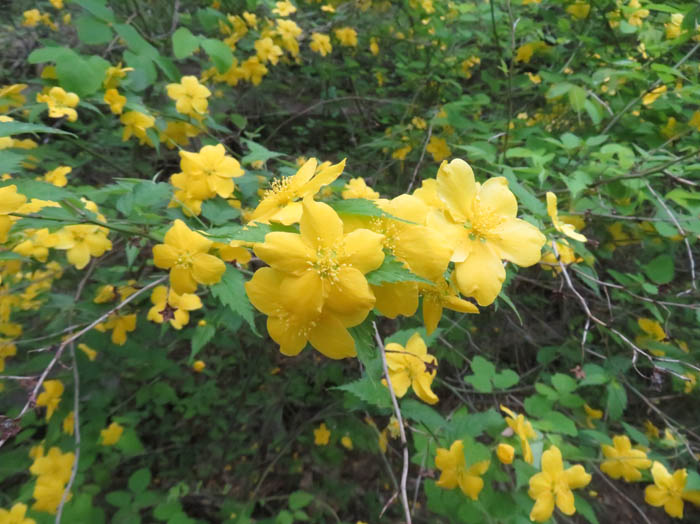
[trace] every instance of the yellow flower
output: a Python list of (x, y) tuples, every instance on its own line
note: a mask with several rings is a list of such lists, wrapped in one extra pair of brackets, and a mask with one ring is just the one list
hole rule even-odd
[(96, 358), (98, 353), (96, 351), (85, 344), (81, 343), (77, 345), (77, 348), (83, 352), (87, 357), (90, 361), (94, 361)]
[(663, 94), (667, 92), (667, 85), (662, 85), (658, 87), (647, 93), (643, 95), (642, 101), (643, 105), (647, 106), (651, 105)]
[(549, 271), (554, 270), (558, 275), (562, 270), (559, 263), (560, 262), (566, 266), (583, 261), (583, 257), (577, 257), (573, 249), (567, 245), (556, 241), (555, 243), (559, 257), (556, 256), (553, 251), (546, 252), (542, 257), (540, 261), (540, 266), (544, 269)]
[(177, 187), (181, 187), (179, 176), (190, 177), (189, 183), (205, 182), (209, 191), (206, 196), (202, 195), (201, 198), (210, 198), (217, 194), (223, 198), (229, 198), (233, 194), (235, 187), (233, 179), (241, 176), (245, 173), (237, 160), (227, 155), (223, 144), (203, 146), (198, 153), (183, 151), (179, 152), (181, 160), (180, 164), (183, 172), (172, 176), (170, 181)]
[(263, 197), (251, 216), (251, 221), (266, 223), (273, 221), (288, 225), (299, 222), (302, 214), (302, 204), (298, 201), (305, 197), (315, 195), (322, 187), (331, 183), (337, 179), (343, 171), (345, 164), (345, 160), (335, 165), (322, 164), (317, 173), (317, 162), (316, 158), (311, 158), (292, 176), (273, 180), (270, 189), (265, 192)]
[(5, 359), (9, 357), (15, 356), (17, 351), (16, 346), (13, 341), (8, 339), (0, 338), (0, 372), (4, 371), (5, 367)]
[(10, 510), (0, 509), (0, 523), (5, 524), (36, 524), (36, 520), (25, 517), (27, 506), (22, 503), (15, 503)]
[(573, 17), (577, 19), (582, 20), (588, 17), (590, 10), (590, 5), (586, 2), (580, 1), (576, 1), (574, 4), (570, 5), (566, 8), (566, 12), (573, 16)]
[(67, 185), (67, 180), (66, 175), (72, 171), (72, 168), (67, 166), (60, 166), (44, 174), (44, 180), (58, 187), (63, 187)]
[(443, 279), (439, 279), (434, 285), (419, 284), (419, 291), (423, 298), (422, 306), (423, 314), (423, 320), (427, 334), (431, 334), (437, 327), (441, 319), (444, 308), (463, 313), (478, 314), (479, 310), (474, 304), (459, 297), (453, 285), (447, 282)]
[(200, 373), (204, 370), (206, 366), (205, 362), (201, 360), (198, 360), (193, 363), (192, 368), (196, 373)]
[(176, 101), (176, 110), (182, 114), (191, 116), (196, 118), (206, 113), (208, 108), (208, 103), (207, 99), (211, 94), (208, 88), (200, 84), (196, 76), (189, 75), (181, 77), (181, 83), (171, 83), (166, 86), (166, 90), (169, 97)]
[(165, 129), (159, 135), (159, 140), (164, 143), (169, 149), (173, 149), (177, 146), (185, 146), (189, 143), (189, 138), (198, 136), (202, 130), (188, 122), (176, 121), (169, 121), (167, 124)]
[(342, 446), (349, 450), (353, 450), (353, 443), (350, 437), (346, 435), (342, 437), (340, 442)]
[(496, 453), (499, 460), (504, 464), (512, 464), (514, 457), (514, 450), (513, 446), (504, 443), (500, 443), (497, 447)]
[(67, 250), (66, 255), (69, 262), (77, 269), (82, 269), (86, 267), (90, 260), (90, 256), (97, 257), (102, 256), (105, 252), (112, 249), (112, 243), (107, 237), (109, 229), (91, 224), (79, 224), (75, 225), (65, 226), (56, 233), (56, 243), (55, 248), (61, 250)]
[(121, 115), (125, 104), (127, 100), (125, 96), (119, 94), (116, 88), (107, 89), (103, 98), (104, 102), (108, 104), (112, 113), (117, 115)]
[(120, 122), (125, 126), (123, 132), (122, 141), (127, 141), (132, 135), (138, 138), (140, 144), (145, 144), (143, 143), (153, 146), (151, 138), (146, 135), (146, 130), (154, 126), (155, 120), (152, 116), (136, 111), (129, 111), (120, 116)]
[(472, 68), (480, 64), (481, 61), (479, 57), (475, 56), (470, 57), (461, 62), (461, 70), (463, 75), (468, 79), (472, 77)]
[(73, 410), (63, 419), (62, 426), (63, 432), (67, 434), (72, 436), (74, 433), (75, 415)]
[(671, 475), (662, 463), (654, 461), (651, 469), (654, 484), (646, 487), (645, 492), (645, 500), (648, 504), (658, 507), (663, 506), (666, 513), (672, 517), (679, 518), (683, 518), (683, 510), (684, 500), (688, 501), (696, 505), (700, 506), (700, 491), (684, 491), (687, 479), (687, 473), (686, 469), (678, 469)]
[(280, 345), (280, 351), (287, 356), (297, 355), (310, 342), (313, 347), (330, 358), (339, 359), (356, 355), (355, 344), (346, 328), (360, 324), (372, 308), (375, 300), (364, 275), (380, 266), (384, 258), (381, 235), (365, 229), (358, 229), (345, 236), (342, 222), (331, 206), (316, 202), (309, 196), (303, 200), (303, 212), (300, 223), (300, 233), (276, 232), (267, 234), (264, 243), (255, 245), (255, 254), (271, 266), (259, 269), (245, 287), (251, 303), (260, 311), (268, 316), (267, 327), (270, 337)]
[[(33, 496), (36, 500), (32, 507), (33, 510), (55, 514), (62, 498), (65, 488), (65, 483), (61, 482), (56, 478), (49, 476), (40, 476), (37, 480), (34, 489)], [(70, 500), (71, 497), (69, 493), (67, 500)]]
[(547, 208), (547, 212), (551, 219), (556, 230), (573, 239), (581, 242), (585, 242), (588, 240), (584, 235), (577, 233), (574, 226), (570, 224), (562, 222), (558, 217), (557, 204), (557, 198), (555, 194), (551, 192), (546, 192)]
[(483, 479), (481, 477), (488, 469), (490, 462), (489, 460), (477, 462), (467, 468), (465, 462), (464, 449), (463, 440), (455, 440), (449, 449), (442, 448), (438, 448), (435, 460), (435, 465), (441, 472), (440, 478), (436, 483), (437, 486), (447, 489), (453, 489), (458, 485), (463, 493), (468, 496), (473, 500), (477, 500), (478, 496), (484, 485)]
[(376, 56), (379, 52), (380, 51), (377, 39), (375, 37), (371, 37), (373, 38), (370, 38), (370, 44), (369, 48), (372, 55)]
[(296, 12), (297, 8), (288, 0), (280, 1), (276, 2), (276, 7), (271, 11), (279, 16), (285, 17)]
[(27, 10), (23, 12), (23, 20), (22, 25), (26, 27), (36, 27), (41, 21), (41, 12), (37, 9), (30, 9), (32, 10)]
[(652, 438), (656, 439), (660, 438), (659, 428), (654, 425), (651, 421), (647, 419), (644, 423), (645, 430), (645, 434), (648, 438), (652, 439)]
[(241, 68), (242, 78), (250, 82), (254, 85), (260, 85), (262, 78), (269, 72), (266, 66), (260, 62), (260, 59), (256, 56), (252, 56), (241, 64)]
[(473, 296), (481, 306), (492, 304), (500, 291), (506, 275), (501, 259), (526, 267), (540, 261), (540, 251), (546, 240), (544, 236), (537, 228), (525, 221), (517, 218), (517, 202), (514, 195), (508, 188), (507, 180), (502, 177), (491, 178), (482, 185), (475, 182), (472, 168), (464, 160), (457, 159), (449, 163), (443, 162), (437, 174), (438, 195), (444, 201), (446, 208), (445, 212), (436, 216), (438, 223), (432, 226), (451, 238), (450, 245), (456, 246), (452, 259), (455, 263), (454, 277), (460, 292), (467, 296)]
[(257, 17), (254, 13), (250, 13), (246, 11), (247, 12), (243, 12), (242, 16), (248, 25), (252, 28), (257, 28), (258, 21)]
[(601, 464), (600, 469), (609, 476), (614, 479), (623, 478), (627, 482), (632, 482), (641, 479), (642, 473), (638, 470), (651, 468), (651, 461), (647, 458), (646, 453), (638, 449), (632, 449), (630, 439), (626, 436), (618, 436), (613, 436), (613, 441), (614, 447), (609, 445), (601, 445), (604, 456), (608, 459)]
[(60, 402), (64, 387), (60, 380), (46, 380), (43, 384), (44, 391), (37, 397), (36, 405), (46, 407), (46, 421), (51, 420), (50, 419), (57, 408)]
[(8, 185), (10, 186), (0, 187), (0, 243), (3, 243), (7, 241), (7, 235), (12, 225), (12, 219), (8, 215), (19, 211), (26, 201), (26, 197), (22, 194), (17, 192), (17, 185)]
[(62, 484), (67, 483), (70, 479), (72, 467), (75, 459), (75, 456), (73, 452), (62, 453), (58, 447), (51, 447), (47, 454), (42, 454), (36, 457), (29, 469), (32, 474), (36, 476), (53, 479)]
[(115, 422), (112, 422), (108, 427), (100, 431), (101, 439), (101, 445), (106, 446), (114, 445), (119, 441), (123, 433), (124, 429), (122, 426)]
[(103, 332), (112, 329), (111, 341), (117, 345), (123, 345), (127, 339), (127, 333), (135, 330), (137, 319), (137, 315), (135, 314), (121, 315), (117, 313), (112, 313), (105, 322), (99, 324), (94, 328), (101, 332)]
[(202, 308), (202, 304), (201, 299), (197, 295), (188, 293), (178, 294), (172, 288), (168, 290), (166, 286), (161, 285), (156, 287), (153, 291), (151, 297), (151, 301), (154, 305), (150, 309), (147, 315), (147, 319), (157, 323), (162, 323), (167, 320), (174, 328), (179, 330), (189, 322), (189, 311), (196, 310)]
[(326, 427), (325, 423), (321, 423), (321, 425), (313, 431), (314, 435), (314, 444), (317, 446), (323, 446), (328, 445), (331, 433), (330, 430)]
[(336, 37), (339, 41), (342, 46), (351, 47), (357, 47), (357, 32), (353, 28), (347, 27), (343, 27), (335, 29), (334, 33)]
[(548, 47), (544, 42), (540, 41), (533, 41), (525, 44), (519, 47), (516, 52), (516, 56), (513, 62), (520, 62), (529, 63), (532, 57), (535, 53), (545, 49)]
[(411, 385), (415, 393), (420, 399), (429, 404), (434, 404), (438, 402), (438, 398), (430, 388), (437, 371), (437, 359), (433, 356), (428, 354), (426, 345), (419, 333), (414, 333), (408, 341), (405, 348), (397, 343), (390, 343), (386, 345), (386, 358), (389, 375), (396, 396), (400, 398), (404, 396)]
[(688, 123), (688, 125), (700, 131), (700, 111), (695, 111), (692, 116)]
[(637, 27), (641, 27), (643, 20), (641, 19), (648, 17), (650, 13), (648, 9), (641, 9), (641, 4), (640, 6), (639, 0), (630, 0), (628, 7), (628, 16), (627, 20), (629, 24)]
[(47, 94), (37, 93), (36, 97), (36, 101), (46, 103), (49, 110), (49, 116), (52, 118), (59, 118), (66, 116), (69, 122), (73, 122), (77, 120), (77, 111), (73, 108), (77, 106), (80, 100), (77, 94), (71, 92), (67, 92), (60, 87), (55, 86), (48, 90)]
[(262, 38), (256, 41), (254, 45), (257, 56), (262, 64), (269, 62), (275, 66), (278, 62), (279, 58), (283, 53), (282, 49), (277, 45), (273, 41), (270, 37)]
[(500, 409), (507, 414), (506, 421), (507, 424), (520, 439), (523, 454), (523, 458), (527, 463), (532, 464), (533, 462), (533, 457), (530, 445), (528, 440), (535, 438), (536, 434), (530, 422), (526, 420), (523, 414), (516, 415), (513, 411), (501, 404)]
[(441, 162), (447, 158), (451, 155), (451, 150), (445, 140), (437, 137), (433, 135), (430, 140), (426, 147), (426, 151), (432, 155), (435, 162)]
[(26, 97), (20, 93), (27, 88), (27, 84), (13, 84), (0, 87), (0, 113), (5, 113), (12, 107), (18, 107), (23, 105), (26, 101)]
[(666, 39), (675, 39), (681, 35), (681, 27), (685, 16), (681, 13), (675, 13), (671, 15), (669, 23), (664, 24), (665, 29), (665, 33)]
[(592, 429), (594, 428), (593, 420), (597, 420), (602, 419), (603, 415), (603, 411), (595, 409), (590, 406), (586, 403), (584, 406), (584, 410), (587, 416), (586, 421), (587, 426)]
[(410, 145), (405, 146), (394, 151), (393, 151), (391, 156), (396, 159), (404, 161), (409, 152), (411, 152), (412, 148)]
[(689, 380), (684, 381), (684, 394), (690, 394), (694, 390), (697, 385), (697, 374), (689, 371), (683, 375)]
[(533, 75), (530, 71), (526, 73), (531, 82), (536, 85), (541, 83), (541, 79), (540, 75), (536, 74)]
[(361, 177), (357, 177), (352, 179), (345, 185), (341, 194), (343, 199), (353, 199), (360, 198), (369, 200), (373, 200), (379, 198), (379, 193), (367, 186), (364, 178)]
[(542, 471), (530, 477), (528, 494), (535, 502), (530, 514), (530, 519), (536, 522), (544, 522), (551, 517), (555, 504), (566, 515), (570, 516), (575, 513), (574, 496), (571, 490), (584, 487), (591, 481), (591, 475), (585, 472), (583, 466), (576, 465), (564, 470), (561, 453), (557, 446), (552, 446), (542, 454)]
[(64, 7), (63, 0), (49, 0), (53, 7), (59, 10), (63, 8)]
[(311, 41), (309, 45), (310, 49), (324, 57), (328, 54), (332, 52), (332, 45), (329, 36), (325, 34), (314, 32), (311, 36)]
[(178, 218), (165, 235), (164, 242), (153, 247), (154, 265), (162, 269), (170, 269), (170, 283), (176, 294), (195, 293), (198, 284), (210, 285), (219, 282), (226, 268), (224, 262), (212, 255), (207, 254), (214, 242), (191, 230)]
[(135, 69), (128, 67), (125, 68), (121, 67), (121, 61), (115, 66), (111, 66), (107, 68), (103, 81), (103, 85), (104, 89), (108, 91), (112, 89), (116, 89), (122, 79), (126, 77), (126, 73)]

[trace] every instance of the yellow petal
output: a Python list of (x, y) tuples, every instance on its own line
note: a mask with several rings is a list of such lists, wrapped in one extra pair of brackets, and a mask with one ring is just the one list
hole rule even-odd
[(364, 274), (379, 268), (382, 264), (385, 256), (382, 247), (384, 236), (367, 229), (357, 229), (344, 236), (343, 240), (345, 251), (344, 256), (340, 258), (339, 262), (350, 264)]
[(334, 311), (341, 313), (349, 313), (360, 310), (370, 311), (375, 304), (375, 298), (363, 274), (358, 270), (352, 267), (343, 267), (341, 266), (335, 279), (331, 281), (326, 300), (327, 307)]
[(164, 238), (165, 243), (182, 250), (186, 250), (192, 253), (196, 252), (205, 253), (210, 249), (213, 242), (201, 235), (189, 229), (183, 221), (177, 219), (172, 227), (169, 229)]
[(460, 159), (454, 159), (449, 164), (444, 161), (441, 165), (437, 175), (437, 188), (439, 197), (444, 201), (452, 219), (456, 222), (461, 223), (465, 222), (470, 215), (472, 203), (476, 195), (476, 185), (473, 172), (470, 166), (464, 161)]
[(556, 504), (560, 511), (565, 514), (570, 516), (574, 514), (576, 510), (575, 508), (573, 492), (569, 489), (560, 489), (556, 492)]
[(542, 471), (548, 473), (552, 478), (556, 478), (563, 470), (563, 464), (560, 450), (554, 445), (542, 454)]
[(167, 244), (158, 244), (153, 247), (154, 266), (163, 269), (168, 269), (174, 266), (177, 262), (179, 255), (179, 251)]
[(268, 332), (271, 338), (280, 345), (280, 352), (287, 356), (296, 356), (303, 350), (307, 342), (307, 338), (304, 332), (299, 326), (293, 325), (286, 321), (278, 317), (270, 317), (267, 320), (267, 326)]
[(197, 284), (192, 275), (192, 271), (186, 268), (181, 268), (176, 266), (171, 268), (170, 273), (170, 283), (175, 292), (179, 294), (196, 292)]
[(664, 505), (664, 509), (668, 515), (672, 517), (682, 519), (683, 517), (683, 501), (681, 497), (677, 496), (672, 496)]
[(571, 489), (575, 489), (584, 487), (590, 483), (592, 476), (585, 471), (582, 465), (574, 465), (566, 470), (564, 473), (566, 477), (567, 483)]
[(415, 282), (399, 282), (395, 283), (386, 283), (379, 286), (371, 286), (372, 290), (376, 299), (375, 308), (383, 315), (388, 318), (395, 318), (400, 315), (410, 317), (416, 312), (418, 305), (418, 288)]
[(655, 485), (648, 485), (645, 490), (645, 502), (651, 505), (656, 507), (664, 505), (669, 499), (669, 492), (666, 490), (664, 490)]
[(423, 321), (428, 335), (432, 334), (437, 327), (442, 316), (443, 308), (441, 301), (432, 295), (424, 295), (422, 304), (423, 316)]
[(507, 180), (503, 177), (494, 177), (487, 180), (480, 188), (478, 193), (479, 205), (482, 209), (482, 213), (487, 212), (501, 217), (514, 218), (517, 214), (517, 201), (514, 195), (509, 189)]
[(410, 376), (407, 369), (404, 368), (394, 372), (389, 371), (389, 375), (391, 382), (392, 387), (395, 393), (398, 398), (402, 398), (407, 392), (411, 384)]
[(480, 492), (483, 488), (484, 484), (482, 477), (464, 474), (463, 474), (458, 476), (458, 482), (461, 490), (464, 494), (468, 496), (473, 500), (477, 500)]
[(264, 243), (255, 245), (254, 250), (255, 254), (264, 261), (277, 270), (294, 275), (300, 275), (308, 270), (310, 266), (316, 259), (316, 254), (310, 245), (302, 241), (301, 236), (295, 233), (285, 232), (274, 232), (266, 234)]
[(541, 493), (536, 499), (535, 503), (530, 513), (530, 520), (537, 522), (546, 522), (551, 516), (554, 509), (554, 497), (551, 491)]
[(323, 314), (309, 333), (309, 341), (314, 348), (329, 358), (334, 359), (340, 359), (357, 356), (354, 340), (342, 323), (336, 317), (331, 314)]
[(523, 267), (527, 267), (536, 264), (541, 259), (541, 249), (546, 241), (546, 237), (534, 226), (523, 220), (513, 218), (502, 223), (490, 232), (488, 238), (488, 243), (493, 245), (496, 253), (502, 258)]
[(245, 284), (246, 293), (250, 301), (255, 308), (267, 315), (271, 315), (278, 309), (279, 299), (279, 290), (284, 277), (282, 273), (270, 267), (263, 267), (256, 271), (250, 281)]
[(343, 224), (336, 212), (331, 207), (324, 203), (316, 202), (310, 197), (306, 197), (303, 202), (303, 212), (300, 224), (300, 232), (303, 240), (306, 244), (315, 248), (333, 248), (335, 244), (343, 238)]
[(500, 259), (486, 244), (482, 244), (478, 240), (471, 242), (473, 249), (465, 261), (456, 263), (454, 273), (457, 285), (462, 294), (474, 297), (481, 306), (490, 305), (496, 298), (500, 292), (505, 276), (505, 270)]
[(226, 269), (225, 263), (220, 259), (215, 256), (203, 253), (198, 253), (193, 258), (192, 273), (194, 280), (201, 284), (208, 285), (214, 284), (220, 281), (221, 277)]

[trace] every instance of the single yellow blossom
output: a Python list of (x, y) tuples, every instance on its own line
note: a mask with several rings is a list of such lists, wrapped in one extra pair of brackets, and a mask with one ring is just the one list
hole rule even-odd
[(540, 84), (542, 80), (539, 74), (532, 74), (531, 72), (527, 72), (526, 74), (531, 82), (536, 85)]
[(592, 420), (598, 420), (602, 419), (603, 415), (603, 411), (601, 410), (595, 409), (590, 406), (586, 403), (584, 406), (584, 410), (586, 414), (586, 423), (589, 428), (593, 429), (595, 427)]
[(64, 387), (60, 380), (46, 380), (43, 384), (44, 391), (36, 398), (36, 405), (42, 407), (46, 407), (46, 421), (51, 420), (50, 419), (57, 408), (60, 402)]
[(444, 139), (437, 137), (434, 134), (426, 147), (426, 151), (432, 155), (435, 162), (441, 162), (450, 156), (452, 152), (447, 143)]
[(198, 360), (193, 363), (192, 368), (196, 373), (200, 373), (204, 370), (206, 366), (205, 362), (201, 360)]
[(101, 445), (108, 446), (116, 444), (120, 439), (123, 433), (124, 429), (121, 425), (116, 422), (112, 422), (108, 427), (100, 431), (101, 441)]
[(402, 398), (411, 386), (418, 397), (428, 404), (434, 404), (438, 402), (438, 398), (430, 388), (437, 371), (437, 359), (432, 355), (428, 355), (426, 345), (419, 333), (415, 333), (409, 339), (404, 347), (396, 343), (390, 343), (386, 345), (386, 361), (392, 386), (397, 397)]
[(644, 18), (648, 17), (651, 12), (647, 9), (641, 9), (641, 5), (639, 0), (630, 0), (628, 4), (628, 11), (627, 20), (629, 24), (637, 27), (641, 27)]
[(121, 79), (126, 78), (126, 73), (135, 70), (130, 67), (123, 67), (120, 61), (116, 66), (112, 66), (108, 67), (105, 73), (105, 77), (103, 80), (103, 88), (108, 91), (112, 89), (116, 89), (120, 83)]
[(643, 95), (642, 102), (644, 106), (652, 105), (661, 95), (667, 92), (667, 85), (662, 85)]
[(15, 503), (10, 510), (2, 509), (0, 507), (0, 523), (5, 524), (36, 524), (36, 520), (26, 517), (27, 506), (22, 503)]
[(321, 423), (321, 425), (313, 431), (314, 435), (314, 444), (318, 446), (323, 446), (328, 445), (331, 433), (330, 430), (326, 427), (325, 423)]
[(335, 29), (334, 33), (336, 37), (339, 41), (342, 46), (349, 47), (356, 47), (358, 42), (357, 39), (357, 32), (353, 28), (347, 27), (344, 27)]
[(581, 465), (576, 465), (564, 470), (561, 452), (556, 446), (552, 446), (542, 454), (542, 471), (530, 477), (528, 494), (535, 502), (530, 514), (530, 519), (536, 522), (545, 522), (551, 517), (555, 504), (564, 514), (569, 516), (573, 515), (576, 511), (572, 489), (583, 488), (591, 482), (591, 475), (587, 473)]
[(406, 156), (412, 151), (412, 147), (409, 145), (405, 145), (405, 146), (398, 149), (392, 152), (392, 158), (397, 159), (402, 161), (405, 160)]
[(49, 89), (47, 93), (37, 93), (36, 97), (36, 101), (42, 103), (46, 103), (49, 110), (49, 117), (54, 118), (59, 118), (66, 116), (69, 122), (73, 122), (77, 120), (78, 115), (76, 110), (74, 109), (78, 104), (80, 100), (77, 94), (71, 92), (67, 92), (60, 87), (56, 86)]
[(108, 104), (112, 113), (117, 115), (121, 115), (124, 107), (127, 101), (126, 97), (120, 94), (119, 93), (116, 88), (107, 89), (103, 98), (104, 102)]
[(137, 321), (137, 315), (135, 314), (120, 315), (119, 313), (112, 313), (105, 322), (102, 322), (94, 327), (99, 331), (104, 332), (108, 330), (112, 330), (111, 341), (117, 345), (123, 345), (127, 339), (127, 332), (131, 332), (135, 330)]
[(345, 185), (341, 194), (343, 199), (355, 199), (360, 198), (369, 200), (373, 200), (379, 198), (379, 193), (367, 186), (364, 178), (360, 177), (357, 177), (352, 179)]
[(685, 487), (687, 480), (687, 469), (682, 469), (676, 470), (673, 474), (669, 473), (665, 466), (659, 462), (655, 461), (651, 468), (654, 484), (646, 487), (645, 492), (645, 500), (648, 504), (658, 507), (663, 506), (667, 514), (675, 518), (683, 518), (684, 500), (692, 503), (697, 506), (700, 506), (700, 491), (686, 491)]
[(579, 20), (582, 20), (587, 18), (590, 12), (591, 7), (589, 3), (582, 1), (578, 0), (566, 8), (566, 12), (570, 14), (573, 17)]
[(58, 187), (65, 187), (67, 184), (67, 180), (66, 175), (72, 171), (72, 168), (68, 166), (60, 166), (45, 173), (44, 178), (45, 181), (54, 185)]
[(380, 50), (377, 39), (375, 37), (371, 37), (373, 38), (370, 38), (370, 44), (369, 48), (372, 55), (377, 56)]
[(557, 202), (557, 198), (555, 194), (551, 192), (546, 192), (547, 209), (548, 215), (549, 215), (556, 230), (571, 238), (580, 242), (586, 242), (587, 238), (583, 235), (577, 232), (576, 231), (574, 226), (570, 224), (562, 222), (558, 217)]
[(286, 17), (296, 12), (297, 8), (288, 0), (280, 1), (276, 2), (276, 7), (271, 11), (275, 14), (282, 17)]
[(42, 16), (38, 9), (30, 9), (32, 10), (27, 10), (23, 12), (23, 18), (22, 25), (26, 27), (36, 27), (41, 21)]
[(66, 250), (66, 255), (69, 262), (77, 269), (84, 269), (90, 261), (90, 257), (98, 257), (103, 255), (107, 251), (112, 250), (112, 243), (107, 237), (109, 230), (103, 227), (91, 224), (79, 224), (77, 225), (64, 226), (56, 234), (56, 241), (55, 248), (61, 250)]
[(310, 49), (324, 57), (332, 52), (332, 46), (330, 38), (328, 35), (316, 32), (311, 34), (311, 41), (309, 45)]
[(166, 90), (169, 97), (176, 101), (176, 109), (179, 113), (197, 118), (206, 113), (208, 109), (208, 103), (207, 99), (211, 94), (210, 90), (205, 86), (200, 83), (196, 76), (189, 75), (182, 77), (180, 83), (171, 83), (166, 86)]
[(500, 409), (507, 414), (506, 421), (507, 424), (520, 439), (523, 454), (523, 458), (527, 463), (532, 464), (533, 462), (533, 456), (529, 442), (529, 440), (535, 438), (536, 434), (530, 422), (526, 420), (523, 414), (516, 415), (513, 411), (501, 404)]
[(353, 444), (352, 439), (348, 436), (346, 435), (341, 438), (341, 445), (347, 449), (348, 450), (353, 450)]
[(195, 294), (186, 293), (180, 294), (176, 293), (174, 289), (162, 285), (154, 288), (151, 297), (151, 301), (154, 305), (150, 309), (147, 315), (147, 319), (157, 323), (162, 323), (165, 321), (169, 321), (172, 327), (178, 330), (189, 323), (189, 312), (195, 310), (202, 308), (202, 303), (200, 297)]
[(132, 135), (138, 138), (140, 144), (145, 144), (143, 143), (153, 146), (151, 138), (147, 135), (146, 131), (154, 126), (155, 122), (155, 118), (149, 115), (136, 111), (128, 111), (120, 116), (120, 122), (125, 126), (123, 132), (122, 141), (127, 141)]
[(273, 41), (270, 37), (258, 39), (254, 44), (255, 50), (260, 62), (264, 64), (269, 62), (275, 66), (278, 62), (279, 58), (283, 53), (282, 49), (277, 45)]
[(98, 352), (88, 346), (84, 343), (79, 343), (76, 347), (80, 350), (87, 356), (88, 360), (93, 361), (96, 359)]
[(666, 39), (673, 39), (678, 38), (681, 34), (681, 27), (685, 16), (681, 13), (675, 13), (671, 15), (670, 22), (664, 24), (665, 29), (665, 33)]
[(613, 442), (614, 446), (606, 445), (601, 445), (603, 453), (607, 460), (602, 463), (600, 467), (601, 471), (605, 473), (613, 479), (623, 478), (627, 482), (633, 482), (641, 479), (641, 469), (647, 469), (651, 466), (651, 462), (647, 457), (645, 452), (638, 449), (632, 449), (631, 443), (628, 437), (618, 435), (613, 437)]
[(194, 293), (198, 284), (210, 285), (219, 282), (226, 268), (224, 262), (218, 258), (207, 253), (214, 243), (196, 232), (191, 231), (183, 221), (177, 219), (165, 235), (164, 242), (153, 247), (154, 262), (155, 266), (164, 269), (170, 269), (170, 283), (176, 294)]
[(476, 462), (468, 468), (466, 466), (464, 452), (464, 445), (462, 440), (455, 440), (448, 450), (444, 448), (438, 448), (435, 460), (435, 465), (441, 472), (440, 477), (436, 484), (438, 486), (445, 489), (453, 489), (459, 485), (462, 492), (473, 500), (477, 500), (479, 494), (485, 485), (481, 476), (487, 471), (490, 464), (488, 460)]
[(70, 411), (68, 415), (64, 419), (62, 423), (62, 429), (64, 433), (71, 436), (74, 434), (75, 416), (74, 411)]
[(513, 446), (504, 443), (500, 443), (497, 447), (496, 453), (499, 460), (504, 464), (512, 464), (514, 457), (514, 450)]

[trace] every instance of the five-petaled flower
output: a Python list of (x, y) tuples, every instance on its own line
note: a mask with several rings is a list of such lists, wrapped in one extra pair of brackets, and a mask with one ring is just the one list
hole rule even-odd
[(80, 100), (77, 94), (71, 92), (67, 92), (60, 87), (56, 86), (49, 89), (47, 93), (37, 93), (36, 97), (36, 101), (46, 103), (49, 110), (49, 116), (52, 118), (59, 118), (66, 116), (68, 121), (72, 122), (76, 121), (78, 116), (77, 112), (74, 108), (77, 106)]
[(552, 446), (542, 454), (542, 471), (532, 476), (529, 481), (529, 496), (536, 501), (530, 513), (530, 519), (536, 522), (543, 522), (549, 519), (553, 512), (555, 504), (567, 516), (573, 515), (576, 511), (572, 489), (585, 487), (591, 480), (591, 475), (587, 473), (581, 465), (576, 465), (564, 470), (561, 452), (556, 446)]
[(437, 372), (437, 359), (432, 355), (428, 355), (426, 345), (419, 333), (415, 333), (409, 339), (404, 347), (396, 343), (390, 343), (386, 345), (386, 358), (391, 384), (397, 397), (401, 398), (405, 395), (410, 385), (420, 399), (429, 404), (434, 404), (438, 402), (438, 398), (431, 389), (432, 382)]
[(530, 422), (525, 419), (524, 415), (520, 414), (516, 415), (513, 411), (501, 404), (500, 409), (507, 414), (506, 421), (507, 424), (520, 439), (523, 456), (523, 458), (527, 463), (532, 464), (533, 462), (533, 457), (530, 445), (528, 440), (536, 437), (536, 434)]
[(680, 469), (671, 474), (662, 463), (655, 461), (651, 468), (654, 484), (646, 487), (645, 492), (645, 501), (650, 505), (659, 507), (663, 506), (667, 514), (676, 518), (683, 518), (683, 512), (684, 500), (688, 501), (700, 507), (700, 491), (694, 490), (685, 490), (688, 475), (686, 469)]
[(36, 405), (46, 407), (46, 420), (50, 419), (57, 408), (60, 402), (64, 387), (60, 380), (46, 380), (43, 384), (44, 391), (36, 398)]
[(197, 118), (205, 114), (208, 108), (208, 103), (207, 99), (211, 94), (210, 90), (205, 86), (204, 87), (194, 75), (183, 76), (180, 83), (172, 83), (167, 85), (166, 90), (169, 97), (176, 101), (176, 109), (179, 113)]
[(487, 471), (490, 464), (488, 460), (476, 462), (467, 468), (465, 461), (464, 450), (464, 445), (462, 440), (457, 440), (450, 446), (449, 450), (444, 448), (438, 448), (435, 460), (435, 465), (441, 472), (440, 478), (436, 483), (437, 486), (447, 489), (453, 489), (458, 485), (463, 493), (468, 496), (473, 500), (477, 500), (479, 494), (485, 485), (481, 476)]
[(637, 449), (632, 449), (630, 439), (626, 436), (617, 435), (613, 437), (613, 442), (614, 446), (606, 445), (601, 445), (603, 453), (607, 459), (600, 466), (601, 471), (605, 473), (613, 479), (617, 479), (621, 477), (628, 482), (632, 482), (641, 479), (641, 469), (647, 469), (651, 466), (651, 462), (647, 457), (644, 451)]

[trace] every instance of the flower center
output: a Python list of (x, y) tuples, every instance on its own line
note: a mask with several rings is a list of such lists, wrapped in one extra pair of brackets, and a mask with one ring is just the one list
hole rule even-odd
[(466, 228), (470, 230), (470, 238), (473, 240), (479, 239), (480, 241), (485, 242), (493, 230), (504, 221), (504, 217), (499, 215), (487, 207), (480, 205), (478, 196), (474, 206), (474, 211), (472, 215), (471, 220), (464, 224)]
[(193, 263), (192, 256), (189, 252), (185, 251), (180, 253), (176, 262), (176, 267), (184, 269), (190, 269)]
[(314, 268), (321, 277), (321, 278), (331, 280), (332, 282), (337, 281), (340, 265), (337, 260), (337, 250), (333, 247), (328, 248), (326, 247), (318, 247), (316, 254), (316, 260), (314, 264)]

